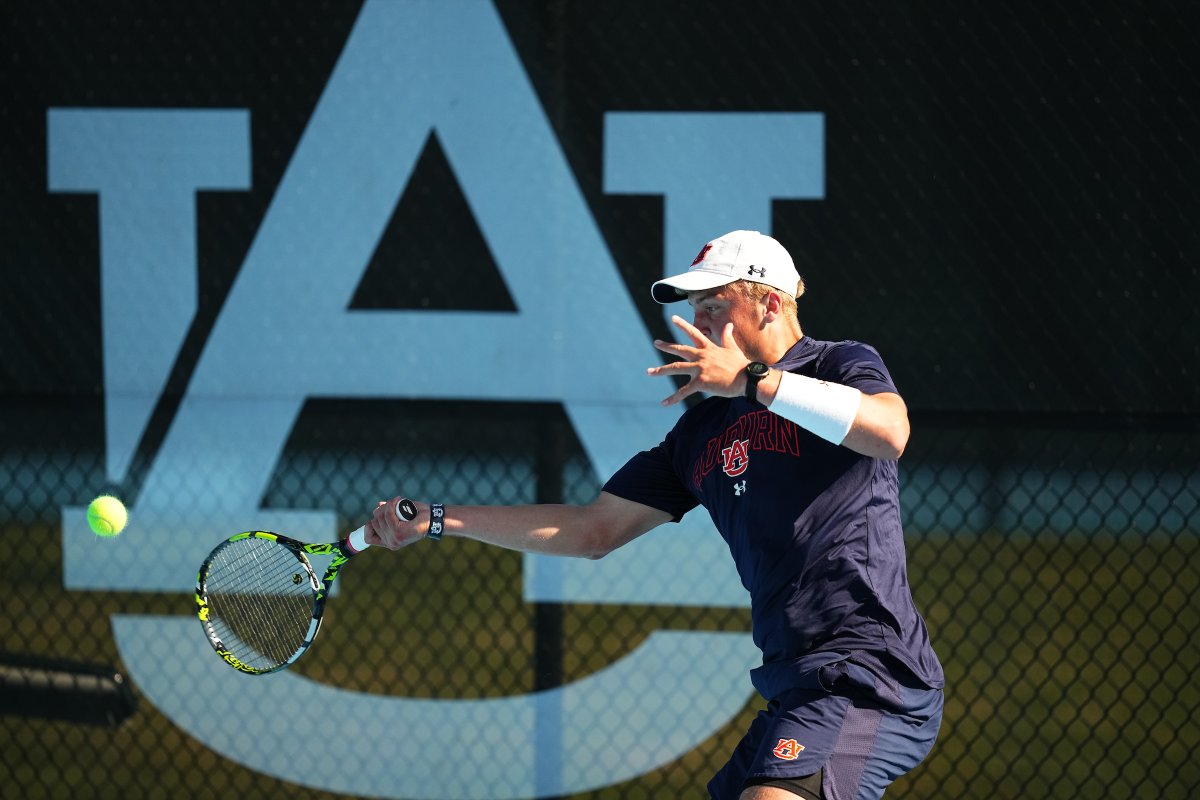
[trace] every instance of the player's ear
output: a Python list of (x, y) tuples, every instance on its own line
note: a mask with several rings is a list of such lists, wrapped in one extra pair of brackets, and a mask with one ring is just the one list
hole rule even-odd
[(768, 323), (773, 321), (780, 316), (783, 306), (783, 301), (779, 291), (772, 290), (767, 293), (763, 299), (763, 321)]

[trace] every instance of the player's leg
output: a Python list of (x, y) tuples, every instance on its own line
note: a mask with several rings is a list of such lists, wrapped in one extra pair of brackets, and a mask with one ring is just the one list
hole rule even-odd
[(822, 690), (793, 690), (771, 701), (756, 718), (729, 761), (708, 786), (713, 800), (740, 800), (801, 797), (810, 800), (834, 798), (878, 799), (896, 778), (917, 766), (931, 750), (940, 726), (943, 699), (941, 690), (907, 687), (891, 676), (879, 676), (848, 660), (829, 665), (820, 671)]
[(900, 708), (882, 708), (872, 703), (855, 703), (847, 712), (842, 729), (825, 769), (823, 797), (880, 798), (891, 783), (917, 766), (931, 750), (941, 724), (943, 695), (940, 690), (899, 688)]
[(742, 800), (746, 798), (767, 798), (821, 800), (821, 770), (832, 752), (841, 728), (841, 721), (851, 704), (850, 698), (832, 695), (823, 690), (792, 690), (771, 701), (766, 709), (759, 713), (726, 765), (707, 786), (712, 800)]
[[(932, 748), (941, 722), (943, 696), (941, 691), (899, 687), (900, 706), (884, 707), (870, 700), (853, 701), (847, 706), (833, 706), (834, 712), (843, 711), (834, 741), (821, 769), (814, 774), (800, 777), (754, 776), (754, 770), (772, 769), (776, 773), (785, 768), (769, 759), (752, 769), (737, 800), (827, 800), (831, 798), (854, 798), (858, 800), (878, 800), (893, 781), (918, 765)], [(830, 711), (829, 699), (805, 704), (795, 715), (802, 718)], [(784, 727), (786, 733), (812, 737), (814, 733), (799, 733), (799, 728)], [(820, 741), (819, 733), (825, 728), (818, 728), (816, 737), (799, 740)], [(776, 717), (787, 719), (789, 714), (782, 710)], [(780, 730), (776, 726), (768, 736), (773, 736)]]

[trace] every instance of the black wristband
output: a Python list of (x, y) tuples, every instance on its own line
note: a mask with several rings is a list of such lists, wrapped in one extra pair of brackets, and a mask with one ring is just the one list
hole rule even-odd
[(746, 377), (746, 383), (744, 393), (745, 399), (753, 402), (757, 402), (757, 388), (760, 381), (769, 374), (769, 367), (762, 362), (753, 361), (745, 367)]
[(441, 541), (444, 529), (444, 504), (440, 503), (433, 503), (430, 507), (430, 524), (427, 532), (426, 537), (435, 541)]

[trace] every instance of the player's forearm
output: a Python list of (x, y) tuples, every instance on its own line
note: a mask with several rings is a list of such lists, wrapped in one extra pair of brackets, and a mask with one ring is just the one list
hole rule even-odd
[[(592, 503), (584, 506), (553, 504), (513, 506), (476, 506), (447, 504), (442, 507), (440, 536), (468, 538), (517, 551), (566, 556), (599, 558), (672, 518), (667, 512), (602, 491)], [(365, 529), (366, 543), (396, 549), (418, 542), (429, 535), (432, 508), (428, 503), (413, 503), (418, 513), (411, 519), (402, 518), (396, 509), (403, 499), (398, 497), (379, 503)]]
[(507, 507), (446, 505), (443, 536), (462, 537), (518, 551), (552, 555), (597, 558), (607, 553), (610, 547), (605, 544), (601, 533), (592, 522), (586, 507), (560, 504), (545, 504)]
[(873, 458), (892, 460), (900, 458), (908, 442), (910, 427), (905, 404), (898, 394), (882, 394), (878, 395), (864, 395), (852, 425), (841, 445), (854, 451)]

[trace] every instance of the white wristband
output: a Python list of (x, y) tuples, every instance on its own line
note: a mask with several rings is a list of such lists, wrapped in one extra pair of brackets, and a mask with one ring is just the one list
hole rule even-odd
[(862, 393), (858, 389), (840, 384), (831, 383), (784, 371), (769, 410), (797, 424), (823, 439), (840, 445), (850, 430), (861, 402)]

